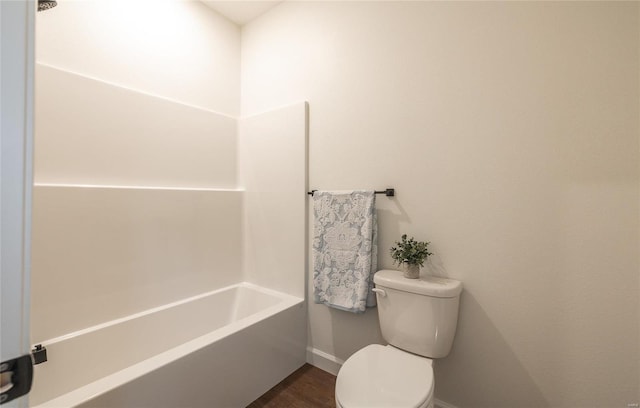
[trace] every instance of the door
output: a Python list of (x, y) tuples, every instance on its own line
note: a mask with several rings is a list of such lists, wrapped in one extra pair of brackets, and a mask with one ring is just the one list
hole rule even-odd
[(31, 380), (31, 367), (29, 322), (30, 264), (30, 232), (31, 212), (33, 125), (34, 48), (36, 0), (0, 0), (0, 199), (0, 368), (2, 380), (0, 398), (3, 407), (28, 407), (27, 395), (17, 396), (30, 388)]

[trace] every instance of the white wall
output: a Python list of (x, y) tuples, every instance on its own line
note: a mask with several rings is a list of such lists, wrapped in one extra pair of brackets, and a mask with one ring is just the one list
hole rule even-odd
[(233, 189), (237, 187), (237, 124), (235, 118), (149, 95), (44, 65), (38, 64), (36, 74), (38, 81), (36, 96), (37, 133), (35, 144), (35, 171), (37, 183), (58, 184), (71, 183), (97, 185), (160, 186)]
[(236, 118), (239, 114), (240, 34), (238, 27), (198, 1), (60, 0), (58, 7), (37, 14), (37, 35), (35, 179), (37, 183), (64, 183), (233, 188), (237, 185)]
[(239, 28), (197, 1), (79, 1), (61, 0), (56, 8), (37, 14), (35, 180), (33, 217), (32, 342), (37, 342), (242, 280), (242, 192), (237, 190), (237, 118), (239, 107)]
[(304, 298), (306, 261), (307, 159), (307, 105), (303, 101), (295, 104), (241, 119), (239, 123), (239, 141), (241, 182), (244, 190), (243, 254), (244, 268), (244, 279), (253, 283)]
[[(436, 363), (436, 397), (460, 407), (587, 407), (624, 406), (639, 400), (639, 217), (639, 16), (637, 3), (590, 2), (498, 3), (374, 2), (295, 2), (282, 4), (242, 28), (242, 114), (247, 115), (295, 100), (310, 101), (309, 158), (309, 187), (333, 189), (396, 187), (397, 198), (378, 200), (380, 227), (380, 267), (392, 267), (386, 248), (404, 232), (434, 243), (431, 272), (463, 280), (465, 287), (461, 302), (459, 329), (451, 356)], [(364, 345), (381, 341), (375, 309), (358, 316), (310, 304), (309, 346), (342, 360)]]
[(242, 193), (221, 191), (62, 187), (36, 186), (34, 190), (34, 211), (32, 303), (32, 341), (38, 342), (164, 304), (235, 283), (241, 280), (241, 267), (238, 263), (242, 246), (241, 231)]
[[(197, 1), (134, 1), (70, 1), (61, 0), (58, 7), (38, 15), (38, 52), (36, 105), (33, 308), (33, 342), (37, 342), (212, 289), (245, 280), (304, 297), (307, 109), (304, 102), (239, 120), (240, 29)], [(244, 164), (238, 162), (240, 140)], [(245, 180), (238, 180), (241, 169)]]
[(55, 67), (125, 87), (233, 116), (239, 114), (239, 27), (198, 1), (148, 0), (60, 0), (57, 7), (37, 14), (37, 61)]

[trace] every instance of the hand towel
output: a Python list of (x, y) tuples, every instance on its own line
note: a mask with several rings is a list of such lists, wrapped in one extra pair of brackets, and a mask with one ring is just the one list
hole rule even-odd
[(314, 209), (314, 236), (313, 240), (314, 274), (314, 301), (335, 308), (360, 314), (368, 307), (376, 306), (376, 299), (373, 291), (373, 276), (377, 269), (377, 220), (375, 212), (375, 191), (328, 192), (318, 191), (313, 195)]

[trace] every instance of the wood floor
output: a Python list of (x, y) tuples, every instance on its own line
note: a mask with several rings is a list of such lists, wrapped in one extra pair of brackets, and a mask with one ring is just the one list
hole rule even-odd
[(259, 398), (250, 404), (247, 408), (335, 408), (335, 400), (334, 393), (336, 378), (335, 376), (311, 365), (307, 364), (303, 366)]

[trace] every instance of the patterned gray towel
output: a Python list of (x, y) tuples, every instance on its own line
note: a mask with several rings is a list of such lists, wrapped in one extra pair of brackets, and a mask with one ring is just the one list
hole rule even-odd
[(366, 307), (376, 306), (376, 299), (373, 291), (373, 276), (377, 269), (377, 222), (375, 208), (375, 195), (374, 191), (328, 192), (318, 191), (313, 195), (314, 209), (314, 231), (313, 248), (314, 270), (314, 303), (322, 303), (335, 308), (356, 313), (363, 313)]

